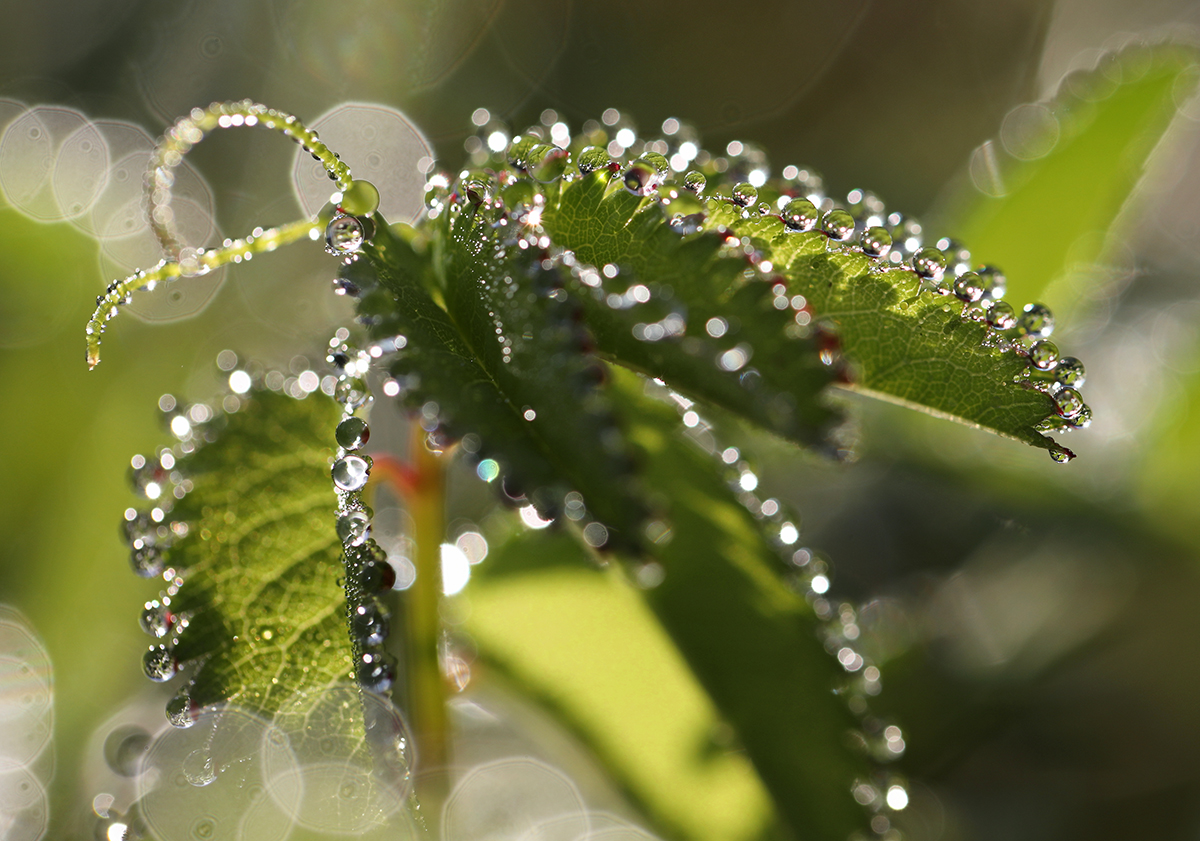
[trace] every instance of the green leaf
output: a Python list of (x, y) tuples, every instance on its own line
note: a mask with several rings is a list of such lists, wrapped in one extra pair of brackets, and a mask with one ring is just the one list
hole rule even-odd
[[(644, 395), (645, 379), (617, 372), (613, 390), (643, 467), (642, 478), (653, 497), (663, 500), (670, 534), (660, 533), (640, 561), (662, 570), (662, 581), (643, 594), (661, 628), (646, 628), (647, 616), (627, 582), (580, 567), (577, 556), (554, 535), (521, 537), (489, 559), (481, 580), (472, 585), (470, 629), (485, 656), (560, 712), (587, 738), (621, 781), (660, 823), (690, 838), (746, 837), (765, 821), (754, 785), (727, 753), (706, 759), (698, 752), (720, 720), (728, 722), (791, 833), (800, 838), (843, 838), (862, 824), (866, 815), (850, 795), (853, 780), (869, 776), (867, 758), (848, 745), (855, 721), (833, 689), (846, 678), (818, 639), (819, 623), (806, 601), (782, 581), (783, 561), (721, 476), (718, 461), (681, 436), (683, 427), (674, 408)], [(748, 811), (735, 817), (718, 813), (729, 801), (711, 801), (714, 775), (732, 785)], [(663, 630), (678, 649), (678, 656), (662, 647)], [(712, 701), (695, 698), (697, 684)], [(681, 673), (680, 654), (691, 674)]]
[[(976, 259), (1001, 267), (1006, 272), (1010, 292), (1020, 301), (1045, 296), (1050, 283), (1078, 263), (1089, 263), (1102, 254), (1104, 236), (1141, 176), (1146, 160), (1176, 114), (1176, 103), (1185, 100), (1195, 90), (1197, 51), (1183, 45), (1137, 46), (1106, 56), (1094, 71), (1069, 75), (1051, 102), (1027, 107), (1028, 130), (1036, 132), (1029, 152), (1015, 146), (1018, 154), (1039, 156), (1023, 161), (991, 145), (1000, 184), (984, 185), (1001, 195), (991, 198), (970, 187), (953, 202), (957, 231)], [(1040, 155), (1042, 148), (1054, 144), (1050, 152)]]
[(332, 434), (341, 411), (334, 402), (317, 393), (300, 402), (265, 390), (256, 393), (235, 413), (223, 416), (225, 424), (214, 443), (201, 443), (212, 430), (196, 429), (192, 433), (201, 446), (179, 458), (176, 467), (194, 486), (168, 514), (177, 523), (187, 523), (187, 532), (165, 550), (164, 563), (176, 572), (183, 585), (168, 589), (171, 613), (188, 621), (174, 624), (173, 655), (181, 665), (197, 662), (187, 692), (196, 707), (228, 700), (247, 712), (273, 715), (294, 693), (311, 692), (354, 681), (353, 657), (340, 578), (343, 574), (342, 549), (334, 528), (335, 500), (329, 474)]

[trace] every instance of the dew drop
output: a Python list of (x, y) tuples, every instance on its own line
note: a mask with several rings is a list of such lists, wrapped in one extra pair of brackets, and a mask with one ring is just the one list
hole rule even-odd
[(337, 518), (336, 528), (339, 539), (345, 546), (360, 546), (368, 539), (370, 528), (370, 521), (365, 511), (357, 510), (345, 514)]
[(758, 191), (753, 185), (747, 182), (740, 182), (733, 187), (732, 192), (732, 198), (735, 203), (742, 207), (749, 207), (757, 201), (758, 197)]
[(340, 206), (345, 212), (354, 216), (365, 216), (373, 213), (379, 208), (380, 196), (378, 189), (370, 181), (355, 179), (343, 193)]
[(783, 217), (786, 226), (792, 230), (803, 231), (809, 231), (814, 228), (820, 216), (819, 212), (813, 202), (805, 198), (795, 198), (784, 208)]
[(675, 214), (668, 222), (668, 226), (676, 233), (682, 236), (693, 234), (698, 232), (702, 229), (707, 217), (704, 213), (685, 214)]
[(685, 175), (683, 181), (685, 188), (697, 194), (702, 194), (706, 186), (706, 178), (700, 171), (692, 170)]
[(369, 439), (370, 433), (368, 425), (363, 419), (354, 416), (343, 419), (338, 425), (335, 432), (335, 437), (339, 446), (346, 450), (352, 451), (357, 450), (366, 444)]
[(1056, 411), (1060, 416), (1069, 420), (1077, 417), (1082, 411), (1085, 405), (1081, 395), (1075, 388), (1065, 387), (1055, 395)]
[(339, 215), (330, 221), (326, 228), (325, 237), (327, 250), (333, 254), (343, 254), (356, 252), (361, 248), (365, 240), (365, 234), (363, 225), (360, 220), (353, 216), (345, 215)]
[(177, 728), (184, 729), (192, 726), (196, 722), (197, 711), (191, 700), (190, 695), (184, 690), (173, 697), (167, 702), (165, 710), (167, 719), (171, 725)]
[(981, 281), (983, 292), (982, 299), (986, 301), (998, 301), (1005, 296), (1007, 284), (1006, 277), (997, 267), (985, 266), (979, 269), (977, 273)]
[(336, 461), (332, 469), (332, 479), (336, 487), (342, 491), (351, 492), (360, 490), (367, 484), (371, 466), (371, 458), (354, 455), (348, 455)]
[(612, 160), (608, 153), (604, 148), (596, 146), (589, 146), (580, 152), (578, 160), (578, 167), (582, 173), (586, 174), (606, 168)]
[(1052, 334), (1055, 324), (1055, 320), (1050, 310), (1045, 306), (1039, 303), (1032, 303), (1025, 306), (1017, 324), (1019, 332), (1023, 335), (1035, 339), (1044, 339)]
[(655, 167), (640, 159), (632, 162), (627, 167), (623, 176), (623, 182), (626, 189), (635, 196), (643, 197), (652, 194), (656, 189), (659, 179)]
[(968, 303), (976, 303), (982, 300), (984, 296), (984, 282), (978, 273), (969, 271), (955, 279), (953, 286), (953, 293), (961, 300)]
[(1074, 357), (1062, 357), (1055, 368), (1055, 380), (1063, 386), (1069, 386), (1077, 388), (1084, 385), (1086, 374), (1085, 369), (1081, 361)]
[(873, 226), (864, 230), (860, 238), (860, 245), (864, 253), (873, 257), (886, 257), (892, 248), (892, 237), (885, 227)]
[(346, 377), (338, 382), (335, 388), (334, 395), (335, 400), (344, 406), (348, 412), (352, 412), (364, 406), (371, 401), (371, 395), (367, 385), (364, 380), (356, 377)]
[(935, 247), (925, 247), (918, 250), (913, 256), (911, 262), (913, 269), (919, 277), (937, 284), (941, 281), (944, 275), (947, 263), (946, 255)]
[(987, 319), (989, 324), (997, 330), (1005, 331), (1013, 329), (1017, 323), (1017, 319), (1015, 311), (1011, 305), (1004, 301), (997, 301), (988, 312)]
[(174, 615), (156, 599), (146, 603), (139, 619), (142, 630), (148, 634), (158, 639), (165, 637), (170, 631), (174, 623)]
[(390, 657), (384, 653), (367, 651), (362, 654), (357, 670), (358, 680), (364, 689), (382, 694), (387, 692), (395, 682), (396, 668)]
[(1069, 449), (1057, 443), (1052, 443), (1049, 449), (1049, 454), (1053, 461), (1060, 464), (1065, 464), (1075, 458), (1075, 454)]
[(165, 645), (159, 645), (148, 650), (143, 657), (143, 668), (147, 677), (156, 682), (164, 682), (171, 679), (177, 673), (178, 665), (173, 654)]
[(1090, 426), (1093, 415), (1091, 407), (1085, 403), (1081, 409), (1079, 414), (1074, 418), (1070, 420), (1071, 426), (1076, 429), (1084, 429)]
[(388, 634), (388, 621), (376, 604), (370, 603), (361, 605), (353, 609), (351, 617), (351, 624), (353, 632), (361, 645), (366, 646), (377, 646), (383, 644)]
[(639, 157), (639, 161), (643, 162), (653, 168), (658, 179), (661, 180), (669, 176), (671, 171), (669, 161), (663, 154), (653, 151), (646, 151)]
[(833, 209), (825, 214), (821, 224), (823, 232), (831, 239), (840, 242), (848, 241), (853, 234), (855, 223), (852, 215), (847, 211), (840, 209)]
[(145, 578), (153, 578), (161, 574), (163, 570), (162, 550), (157, 545), (148, 543), (143, 540), (135, 540), (130, 556), (131, 567), (136, 575)]
[(1038, 370), (1047, 371), (1054, 369), (1059, 360), (1059, 352), (1057, 347), (1054, 343), (1047, 341), (1038, 341), (1029, 348), (1029, 356), (1031, 364)]
[(209, 785), (217, 779), (217, 772), (213, 758), (207, 747), (192, 750), (184, 759), (182, 765), (182, 771), (189, 784), (196, 787), (203, 787)]

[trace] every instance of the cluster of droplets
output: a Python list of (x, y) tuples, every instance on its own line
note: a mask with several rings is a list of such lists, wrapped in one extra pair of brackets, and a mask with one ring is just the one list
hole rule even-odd
[[(871, 813), (870, 824), (877, 837), (894, 841), (900, 837), (888, 815), (906, 808), (908, 801), (907, 788), (902, 778), (886, 766), (903, 755), (906, 745), (901, 727), (871, 712), (869, 700), (882, 692), (881, 671), (861, 644), (863, 633), (855, 605), (830, 599), (832, 571), (829, 558), (802, 543), (799, 518), (776, 498), (764, 498), (758, 493), (759, 477), (737, 447), (720, 447), (709, 423), (698, 413), (693, 402), (680, 394), (661, 389), (680, 414), (686, 435), (719, 463), (737, 500), (761, 525), (778, 554), (789, 585), (804, 597), (821, 623), (819, 632), (827, 651), (841, 665), (845, 678), (836, 689), (860, 726), (853, 735), (857, 746), (876, 763), (870, 780), (854, 780), (850, 793)], [(646, 584), (639, 573), (639, 583)]]
[[(97, 299), (96, 310), (85, 328), (88, 366), (98, 365), (101, 337), (108, 322), (117, 315), (121, 306), (130, 303), (134, 291), (154, 289), (158, 284), (182, 277), (202, 276), (229, 262), (239, 263), (301, 238), (318, 239), (322, 236), (321, 222), (325, 223), (324, 234), (328, 251), (335, 254), (353, 254), (372, 235), (372, 216), (380, 204), (378, 191), (369, 182), (353, 180), (348, 166), (296, 117), (248, 100), (213, 104), (205, 109), (196, 108), (169, 128), (152, 152), (145, 180), (148, 221), (162, 247), (164, 258), (155, 266), (112, 282)], [(317, 222), (304, 220), (273, 228), (257, 228), (243, 239), (225, 239), (218, 248), (185, 246), (179, 236), (171, 203), (176, 171), (189, 151), (214, 129), (260, 126), (280, 133), (296, 142), (324, 167), (335, 186), (328, 206), (318, 214)]]
[[(1047, 340), (1054, 328), (1054, 315), (1041, 303), (1031, 303), (1018, 310), (1005, 300), (1006, 281), (1002, 270), (973, 262), (969, 251), (953, 239), (929, 237), (919, 220), (888, 209), (875, 194), (856, 188), (840, 200), (828, 194), (820, 176), (811, 169), (788, 166), (774, 179), (764, 152), (755, 146), (734, 139), (719, 155), (700, 149), (693, 129), (673, 118), (664, 121), (658, 138), (641, 137), (633, 123), (614, 108), (604, 112), (600, 121), (588, 121), (576, 135), (552, 109), (544, 112), (539, 123), (516, 135), (482, 108), (472, 116), (479, 133), (467, 138), (468, 167), (456, 178), (446, 173), (435, 174), (427, 185), (427, 205), (431, 216), (453, 211), (466, 199), (504, 214), (500, 191), (523, 180), (534, 188), (523, 207), (508, 212), (507, 219), (536, 227), (547, 184), (602, 173), (634, 195), (660, 204), (671, 229), (684, 236), (710, 230), (726, 233), (731, 253), (745, 253), (758, 279), (770, 281), (773, 268), (745, 237), (737, 237), (709, 221), (714, 200), (743, 217), (777, 217), (788, 231), (823, 235), (831, 250), (860, 253), (870, 260), (872, 272), (905, 269), (917, 274), (925, 291), (957, 301), (963, 318), (986, 326), (983, 344), (1028, 360), (1020, 382), (1053, 396), (1055, 413), (1041, 425), (1041, 431), (1067, 431), (1088, 426), (1092, 414), (1079, 393), (1085, 370), (1075, 357), (1059, 357), (1057, 348)], [(812, 312), (802, 299), (796, 307), (796, 335), (809, 335), (814, 328), (830, 334), (830, 350), (821, 357), (829, 364), (841, 361), (829, 324), (811, 324)], [(639, 324), (639, 337), (650, 341), (682, 334), (682, 315), (656, 325)], [(724, 370), (749, 358), (735, 347), (717, 360)], [(621, 308), (645, 301), (627, 294), (606, 294), (610, 306)], [(1054, 461), (1065, 462), (1074, 456), (1067, 448), (1052, 442), (1048, 448)], [(605, 267), (604, 278), (612, 278), (616, 267)], [(713, 186), (728, 184), (728, 194)], [(649, 291), (634, 284), (632, 292)]]
[(352, 348), (347, 342), (348, 332), (341, 330), (331, 339), (327, 360), (338, 374), (333, 396), (344, 412), (335, 430), (336, 453), (330, 474), (337, 497), (336, 530), (344, 552), (347, 619), (353, 647), (355, 676), (359, 684), (370, 691), (386, 694), (396, 680), (396, 662), (382, 649), (390, 628), (388, 610), (378, 597), (396, 584), (396, 571), (371, 533), (372, 511), (362, 499), (373, 467), (372, 457), (363, 452), (370, 438), (370, 425), (357, 413), (369, 407), (374, 399), (365, 379), (372, 360), (371, 352)]

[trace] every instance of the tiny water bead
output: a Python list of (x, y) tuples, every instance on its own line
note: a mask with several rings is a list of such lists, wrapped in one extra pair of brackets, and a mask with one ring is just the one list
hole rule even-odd
[(947, 265), (946, 255), (938, 249), (933, 247), (924, 247), (915, 252), (911, 260), (912, 268), (918, 276), (935, 284), (939, 284), (944, 276)]
[(979, 274), (969, 270), (956, 278), (953, 285), (953, 291), (956, 297), (967, 303), (975, 303), (981, 301), (984, 297), (985, 292), (983, 280)]
[(1016, 327), (1017, 323), (1017, 316), (1015, 311), (1011, 305), (1004, 301), (997, 301), (988, 311), (987, 320), (990, 325), (997, 330), (1002, 331), (1009, 331)]
[(1078, 388), (1084, 385), (1086, 374), (1085, 369), (1081, 361), (1074, 357), (1062, 357), (1054, 369), (1056, 381), (1062, 385)]
[(352, 216), (362, 217), (375, 213), (380, 203), (380, 195), (378, 189), (371, 182), (360, 179), (354, 179), (348, 188), (342, 191), (341, 197), (337, 204), (344, 212)]
[(156, 682), (164, 682), (169, 680), (178, 672), (178, 665), (173, 654), (166, 645), (159, 645), (150, 648), (143, 656), (143, 669), (148, 678)]
[(586, 174), (607, 169), (612, 159), (606, 150), (597, 146), (589, 146), (582, 150), (579, 155), (577, 165), (581, 173)]
[(1056, 411), (1062, 417), (1069, 420), (1079, 416), (1085, 405), (1081, 395), (1075, 388), (1065, 387), (1059, 391), (1055, 397)]
[(186, 690), (172, 697), (166, 704), (165, 711), (168, 722), (176, 728), (184, 729), (192, 726), (196, 721), (198, 710)]
[(339, 539), (342, 543), (351, 546), (358, 546), (363, 544), (369, 536), (370, 530), (370, 519), (366, 512), (359, 510), (355, 510), (337, 517), (337, 531)]
[(147, 601), (141, 614), (139, 622), (143, 631), (151, 636), (160, 639), (168, 635), (175, 623), (175, 618), (168, 607), (164, 606), (158, 599)]
[(742, 182), (735, 185), (732, 189), (732, 200), (738, 205), (744, 208), (753, 205), (758, 199), (758, 190), (753, 184), (746, 182)]
[(1054, 370), (1059, 360), (1059, 354), (1057, 346), (1051, 342), (1042, 340), (1034, 343), (1029, 349), (1029, 355), (1030, 361), (1034, 368), (1043, 371)]
[(1023, 335), (1033, 339), (1042, 339), (1051, 335), (1055, 326), (1055, 320), (1050, 310), (1045, 306), (1039, 303), (1026, 304), (1018, 319), (1017, 326), (1018, 331)]

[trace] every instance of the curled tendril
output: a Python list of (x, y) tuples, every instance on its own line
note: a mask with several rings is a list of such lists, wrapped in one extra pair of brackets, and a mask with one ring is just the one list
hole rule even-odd
[(296, 117), (248, 100), (237, 102), (215, 103), (205, 109), (195, 108), (165, 132), (153, 152), (145, 178), (149, 222), (163, 249), (165, 259), (149, 270), (139, 270), (127, 277), (110, 283), (104, 294), (97, 297), (97, 307), (86, 327), (87, 361), (90, 369), (98, 365), (101, 337), (107, 324), (118, 312), (120, 306), (129, 302), (134, 291), (153, 288), (159, 283), (182, 277), (203, 275), (229, 262), (264, 252), (305, 237), (318, 238), (323, 215), (312, 221), (300, 221), (269, 229), (258, 229), (244, 238), (225, 241), (222, 246), (211, 249), (185, 247), (180, 241), (170, 204), (175, 171), (187, 153), (213, 129), (260, 126), (290, 137), (323, 165), (336, 187), (332, 200), (335, 204), (356, 185), (348, 166)]

